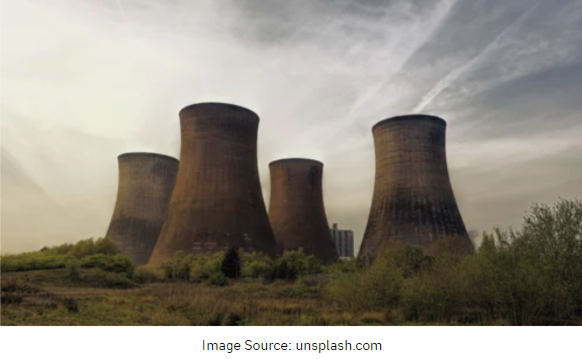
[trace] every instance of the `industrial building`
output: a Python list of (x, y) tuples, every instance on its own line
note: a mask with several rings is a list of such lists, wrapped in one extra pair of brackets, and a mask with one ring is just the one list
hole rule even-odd
[(278, 160), (270, 163), (271, 191), (269, 210), (269, 217), (276, 239), (279, 251), (292, 250), (303, 248), (304, 253), (315, 256), (324, 262), (334, 261), (338, 259), (338, 255), (335, 249), (329, 230), (323, 199), (322, 184), (323, 166), (321, 162), (309, 159), (293, 158)]
[(179, 161), (174, 158), (154, 153), (126, 153), (118, 157), (119, 176), (117, 197), (115, 207), (106, 237), (116, 243), (122, 253), (130, 257), (135, 264), (147, 264), (163, 225), (176, 179), (179, 165)]
[(371, 207), (359, 257), (369, 256), (374, 257), (380, 252), (386, 241), (400, 241), (422, 247), (426, 254), (431, 252), (432, 245), (438, 240), (455, 240), (456, 250), (463, 253), (472, 253), (474, 249), (468, 235), (453, 193), (447, 166), (445, 142), (446, 123), (442, 118), (426, 115), (407, 115), (386, 119), (376, 124), (372, 130), (374, 138), (376, 164), (374, 189)]
[(225, 250), (231, 245), (249, 251), (259, 251), (271, 256), (276, 256), (276, 245), (274, 235), (267, 214), (260, 183), (257, 160), (257, 142), (259, 118), (254, 112), (236, 105), (219, 103), (200, 103), (185, 107), (180, 111), (181, 141), (180, 166), (166, 221), (149, 263), (157, 266), (168, 259), (178, 250), (194, 254), (209, 254)]
[(339, 229), (337, 223), (334, 223), (330, 231), (337, 252), (339, 257), (343, 259), (352, 258), (354, 257), (354, 246), (353, 231), (349, 230), (345, 230)]

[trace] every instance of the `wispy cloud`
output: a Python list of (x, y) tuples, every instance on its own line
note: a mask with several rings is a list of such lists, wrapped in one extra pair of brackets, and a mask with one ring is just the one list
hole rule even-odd
[(464, 73), (471, 70), (476, 64), (482, 61), (487, 61), (490, 56), (492, 51), (496, 49), (503, 40), (512, 32), (519, 28), (519, 27), (523, 22), (529, 16), (538, 8), (540, 3), (539, 2), (524, 12), (513, 22), (508, 26), (489, 44), (480, 52), (466, 63), (450, 72), (443, 78), (427, 93), (423, 96), (419, 104), (414, 108), (412, 112), (417, 113), (421, 112), (438, 96), (459, 78)]

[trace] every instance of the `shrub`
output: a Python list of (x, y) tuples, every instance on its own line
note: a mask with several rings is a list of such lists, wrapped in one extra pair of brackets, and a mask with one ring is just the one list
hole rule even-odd
[(313, 275), (322, 273), (322, 265), (319, 259), (313, 255), (310, 255), (304, 259), (305, 265), (305, 274), (308, 275)]
[(165, 273), (165, 277), (172, 280), (177, 279), (183, 279), (188, 280), (190, 277), (190, 272), (194, 262), (194, 259), (192, 255), (187, 255), (182, 251), (176, 251), (170, 260), (162, 264), (161, 267)]
[(116, 288), (133, 288), (138, 285), (124, 274), (109, 272), (99, 268), (82, 269), (79, 279), (75, 281), (78, 285), (95, 287)]
[(159, 282), (163, 281), (165, 277), (165, 272), (159, 268), (143, 266), (137, 266), (134, 271), (133, 278), (134, 281), (140, 284)]
[(270, 278), (271, 275), (273, 262), (271, 258), (259, 252), (255, 252), (247, 253), (243, 251), (239, 251), (239, 256), (241, 259), (241, 277), (246, 278)]
[(83, 257), (80, 261), (80, 266), (83, 268), (100, 268), (106, 271), (117, 273), (124, 273), (130, 277), (133, 275), (134, 267), (133, 263), (127, 256), (119, 254), (111, 254), (107, 255), (100, 253), (96, 254)]
[(228, 280), (226, 276), (222, 273), (216, 273), (211, 276), (207, 281), (207, 283), (211, 286), (218, 287), (222, 287), (227, 285), (228, 284)]
[(50, 248), (44, 247), (40, 250), (35, 252), (30, 252), (14, 255), (2, 255), (1, 260), (1, 272), (7, 272), (52, 269), (65, 268), (68, 262), (75, 259), (81, 260), (85, 257), (99, 254), (106, 256), (119, 254), (119, 251), (113, 242), (107, 239), (100, 238), (96, 240), (90, 239), (82, 240), (74, 244), (65, 244)]
[(386, 254), (382, 254), (375, 259), (368, 271), (363, 269), (353, 272), (341, 272), (342, 267), (337, 267), (338, 272), (331, 275), (330, 282), (327, 288), (327, 296), (342, 306), (355, 311), (380, 310), (395, 307), (398, 305), (404, 280), (402, 269), (398, 267), (394, 258)]
[(402, 295), (402, 307), (408, 320), (431, 322), (450, 322), (454, 318), (456, 319), (462, 317), (463, 311), (466, 307), (466, 283), (460, 270), (459, 262), (452, 257), (441, 252), (434, 260), (433, 264), (430, 269), (408, 279), (406, 284), (403, 288)]
[(282, 279), (290, 281), (294, 281), (302, 276), (306, 274), (306, 268), (305, 257), (303, 253), (302, 249), (294, 251), (285, 251), (282, 256), (273, 262), (272, 270), (271, 275), (271, 279)]

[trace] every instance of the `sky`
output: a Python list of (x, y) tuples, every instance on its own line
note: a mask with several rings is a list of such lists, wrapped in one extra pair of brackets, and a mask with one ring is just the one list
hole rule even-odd
[(424, 112), (447, 120), (447, 160), (454, 192), (467, 228), (479, 232), (497, 227), (519, 226), (532, 202), (552, 203), (561, 198), (582, 198), (582, 0), (448, 0), (420, 1), (304, 0), (286, 1), (256, 0), (3, 0), (1, 16), (1, 252), (14, 253), (106, 234), (117, 192), (117, 156), (123, 152), (144, 151), (180, 156), (178, 110), (190, 104), (207, 101), (232, 103), (251, 109), (260, 116), (258, 148), (259, 169), (267, 207), (269, 199), (268, 162), (285, 157), (309, 157), (324, 162), (324, 199), (329, 223), (353, 231), (358, 250), (370, 208), (374, 179), (374, 148), (371, 127), (380, 120), (399, 115)]

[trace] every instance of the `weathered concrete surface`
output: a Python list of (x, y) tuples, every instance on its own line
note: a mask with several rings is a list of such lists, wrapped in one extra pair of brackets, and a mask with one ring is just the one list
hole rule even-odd
[(376, 124), (372, 129), (375, 143), (376, 169), (374, 192), (370, 213), (359, 255), (360, 259), (367, 255), (376, 256), (384, 241), (397, 240), (420, 246), (428, 253), (436, 240), (448, 238), (457, 238), (456, 243), (461, 243), (463, 248), (456, 248), (464, 253), (472, 253), (473, 249), (454, 196), (448, 173), (445, 144), (446, 122), (438, 117), (423, 115), (409, 115), (386, 119)]
[(127, 153), (118, 156), (119, 174), (118, 194), (114, 211), (106, 237), (116, 243), (122, 252), (130, 257), (135, 264), (147, 264), (163, 225), (178, 172), (179, 163), (177, 159), (163, 155), (152, 153)]
[(269, 218), (274, 231), (279, 250), (295, 250), (302, 247), (306, 254), (315, 256), (325, 262), (337, 260), (338, 256), (329, 228), (323, 201), (322, 185), (323, 163), (307, 159), (283, 159), (270, 163), (271, 187), (271, 195), (269, 209)]
[(149, 263), (156, 265), (166, 261), (178, 250), (194, 254), (205, 254), (225, 250), (231, 244), (248, 251), (256, 250), (272, 256), (276, 253), (275, 239), (268, 219), (260, 184), (257, 160), (257, 141), (259, 118), (253, 111), (234, 105), (217, 103), (202, 103), (189, 106), (180, 111), (181, 135), (181, 163), (175, 188), (171, 201), (167, 219)]

